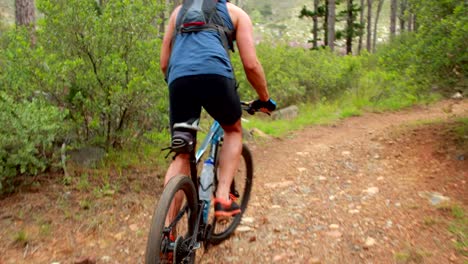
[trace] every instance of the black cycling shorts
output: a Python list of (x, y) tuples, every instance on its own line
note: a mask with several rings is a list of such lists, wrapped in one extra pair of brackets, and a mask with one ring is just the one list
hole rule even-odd
[(192, 119), (200, 117), (202, 107), (217, 121), (222, 125), (232, 125), (240, 119), (242, 112), (239, 97), (236, 90), (235, 80), (219, 75), (197, 75), (178, 78), (169, 85), (170, 120), (171, 130), (175, 123), (185, 122)]

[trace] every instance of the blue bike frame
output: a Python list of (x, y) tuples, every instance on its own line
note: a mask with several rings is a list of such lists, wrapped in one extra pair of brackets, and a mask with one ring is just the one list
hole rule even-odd
[(215, 157), (216, 146), (221, 140), (224, 135), (224, 131), (220, 125), (217, 121), (214, 121), (210, 128), (210, 129), (207, 135), (204, 140), (201, 144), (197, 151), (195, 157), (197, 165), (199, 163), (201, 158), (208, 148), (209, 147), (211, 146), (210, 151), (210, 157), (213, 158)]

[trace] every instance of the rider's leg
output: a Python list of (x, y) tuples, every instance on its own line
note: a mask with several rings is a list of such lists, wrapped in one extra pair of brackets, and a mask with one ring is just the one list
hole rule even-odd
[[(165, 178), (165, 186), (171, 178), (175, 176), (180, 174), (188, 176), (190, 175), (190, 171), (189, 154), (178, 154), (172, 162), (169, 167), (166, 173)], [(169, 210), (168, 215), (166, 219), (166, 225), (169, 225), (175, 217), (179, 211), (184, 197), (183, 193), (177, 193), (171, 206)]]
[(176, 156), (176, 157), (171, 163), (166, 173), (165, 178), (165, 186), (171, 178), (175, 176), (180, 174), (189, 176), (190, 174), (189, 154), (180, 154)]
[(234, 177), (236, 171), (239, 165), (242, 149), (242, 132), (241, 121), (239, 118), (234, 124), (230, 125), (222, 125), (224, 132), (224, 139), (223, 146), (221, 149), (219, 165), (219, 180), (216, 193), (216, 197), (227, 201), (229, 200), (230, 186)]

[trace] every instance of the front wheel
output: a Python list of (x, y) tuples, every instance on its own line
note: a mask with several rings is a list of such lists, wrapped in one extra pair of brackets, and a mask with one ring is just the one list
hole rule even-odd
[(194, 185), (189, 177), (180, 175), (172, 178), (165, 187), (152, 218), (151, 225), (146, 248), (145, 259), (145, 264), (175, 263), (175, 258), (177, 258), (177, 263), (193, 263), (195, 259), (195, 251), (191, 252), (180, 252), (180, 250), (174, 250), (181, 241), (188, 241), (194, 234), (194, 228), (197, 212), (197, 204), (196, 191)]
[[(243, 215), (247, 207), (251, 192), (253, 179), (253, 162), (251, 153), (247, 146), (244, 143), (242, 150), (241, 158), (239, 166), (234, 176), (230, 191), (231, 195), (235, 197), (235, 201), (240, 205), (241, 213), (222, 223), (215, 221), (217, 220), (212, 216), (212, 227), (211, 235), (209, 240), (211, 244), (216, 245), (230, 237), (240, 223)], [(217, 153), (220, 153), (220, 146), (218, 146)], [(219, 165), (217, 160), (216, 167)], [(216, 180), (219, 175), (216, 174)], [(214, 173), (218, 173), (216, 169)]]

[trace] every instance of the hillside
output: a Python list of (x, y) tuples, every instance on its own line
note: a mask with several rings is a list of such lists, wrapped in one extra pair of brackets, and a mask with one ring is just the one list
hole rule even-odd
[[(303, 6), (311, 7), (313, 2), (305, 0), (278, 1), (268, 0), (262, 1), (248, 0), (244, 0), (242, 6), (250, 15), (255, 24), (255, 31), (258, 38), (263, 39), (273, 37), (287, 42), (306, 43), (311, 39), (311, 33), (312, 23), (310, 19), (299, 19), (298, 15)], [(11, 24), (14, 23), (14, 0), (0, 0), (0, 22)], [(383, 8), (379, 25), (379, 39), (384, 40), (388, 34), (389, 14), (389, 3), (386, 1)], [(345, 43), (338, 41), (337, 45), (341, 47)], [(337, 29), (343, 26), (339, 23), (337, 23)], [(341, 4), (343, 9), (345, 4)], [(237, 1), (231, 1), (235, 3)]]
[[(305, 6), (311, 9), (313, 4), (312, 1), (301, 0), (274, 2), (276, 1), (258, 1), (251, 0), (245, 1), (244, 8), (250, 15), (254, 21), (256, 26), (256, 33), (263, 36), (266, 35), (280, 38), (285, 41), (303, 43), (307, 43), (312, 37), (311, 31), (312, 27), (312, 20), (306, 18), (301, 20), (298, 16), (301, 9)], [(379, 42), (386, 40), (389, 33), (389, 25), (390, 3), (386, 1), (381, 12), (378, 27)], [(336, 28), (338, 30), (343, 28), (345, 21), (337, 23)], [(337, 7), (337, 13), (347, 7), (343, 3)], [(337, 46), (344, 46), (344, 40), (337, 42)], [(267, 15), (259, 20), (258, 13)]]

